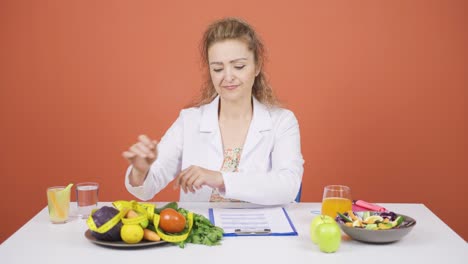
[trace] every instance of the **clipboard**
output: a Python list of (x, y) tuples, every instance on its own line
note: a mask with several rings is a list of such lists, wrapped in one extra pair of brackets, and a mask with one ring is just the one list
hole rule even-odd
[(251, 208), (247, 209), (241, 208), (209, 208), (209, 218), (212, 223), (224, 229), (223, 236), (227, 237), (234, 236), (297, 236), (298, 234), (295, 227), (288, 214), (285, 208), (281, 207), (275, 207), (271, 208)]

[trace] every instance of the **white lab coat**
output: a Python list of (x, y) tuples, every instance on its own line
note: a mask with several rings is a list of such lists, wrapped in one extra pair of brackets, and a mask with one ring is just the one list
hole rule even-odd
[[(302, 179), (304, 161), (301, 153), (299, 125), (292, 111), (280, 108), (268, 108), (253, 97), (253, 116), (241, 155), (238, 172), (222, 172), (225, 186), (225, 192), (221, 194), (226, 198), (236, 199), (262, 205), (277, 205), (284, 204), (294, 201), (300, 187)], [(151, 167), (145, 181), (142, 186), (134, 187), (129, 184), (129, 177), (132, 167), (127, 170), (125, 183), (127, 190), (141, 200), (148, 200), (165, 187), (178, 175), (180, 171), (192, 165), (196, 165), (211, 170), (219, 171), (223, 162), (223, 146), (218, 121), (218, 115), (219, 95), (210, 103), (202, 106), (182, 110), (177, 119), (162, 138), (158, 145), (158, 157)], [(180, 191), (180, 201), (203, 202), (209, 201), (212, 192), (212, 188), (205, 186), (194, 193)]]

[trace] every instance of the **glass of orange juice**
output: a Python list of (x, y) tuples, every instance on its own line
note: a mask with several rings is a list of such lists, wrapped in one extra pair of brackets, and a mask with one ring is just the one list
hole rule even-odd
[(323, 195), (321, 213), (323, 215), (327, 215), (333, 218), (336, 217), (338, 212), (343, 213), (352, 209), (351, 190), (348, 186), (340, 185), (329, 185), (325, 186)]
[(47, 191), (48, 206), (50, 221), (55, 224), (67, 222), (69, 216), (70, 194), (70, 188), (63, 186), (56, 186), (52, 187), (48, 187)]

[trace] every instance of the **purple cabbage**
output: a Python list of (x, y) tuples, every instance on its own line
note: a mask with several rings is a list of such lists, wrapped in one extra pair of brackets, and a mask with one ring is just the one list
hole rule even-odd
[[(120, 212), (115, 208), (107, 206), (104, 206), (98, 210), (91, 215), (95, 223), (98, 228), (107, 222)], [(91, 230), (91, 234), (98, 240), (111, 241), (121, 241), (120, 231), (122, 226), (122, 222), (120, 220), (116, 225), (106, 232), (101, 234)]]
[(393, 212), (387, 211), (389, 212), (381, 212), (380, 215), (381, 216), (384, 218), (389, 218), (390, 221), (394, 221), (397, 217), (397, 216), (398, 215)]
[[(337, 215), (335, 219), (336, 222), (339, 223), (344, 224), (347, 222), (339, 215)], [(348, 212), (346, 212), (342, 214), (345, 215), (343, 216), (349, 217)]]

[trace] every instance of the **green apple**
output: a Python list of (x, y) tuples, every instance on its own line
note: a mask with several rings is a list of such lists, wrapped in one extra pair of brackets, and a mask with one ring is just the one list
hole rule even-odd
[(316, 235), (318, 242), (319, 248), (322, 252), (331, 253), (337, 251), (340, 245), (341, 241), (341, 230), (337, 223), (333, 222), (334, 223), (323, 223), (316, 227)]
[(310, 228), (310, 236), (312, 241), (316, 244), (318, 244), (318, 240), (316, 234), (316, 230), (318, 226), (324, 223), (336, 223), (334, 219), (331, 217), (327, 215), (319, 215), (315, 217), (314, 217), (311, 223)]

